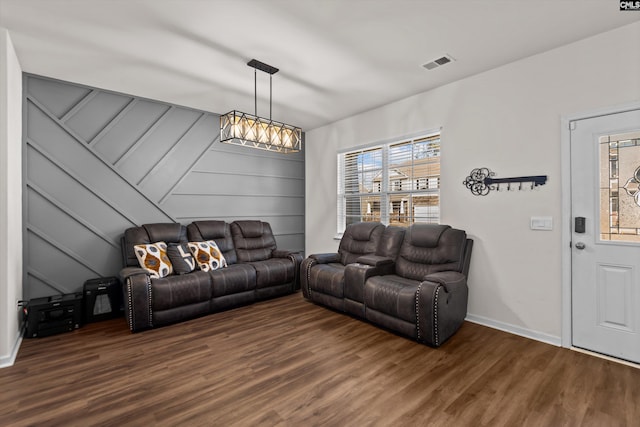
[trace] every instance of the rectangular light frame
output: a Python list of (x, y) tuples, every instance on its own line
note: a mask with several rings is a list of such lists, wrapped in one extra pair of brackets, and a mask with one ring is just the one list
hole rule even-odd
[(220, 116), (220, 141), (224, 143), (243, 146), (282, 153), (293, 153), (301, 151), (302, 139), (302, 132), (301, 128), (235, 110), (233, 110), (228, 113)]

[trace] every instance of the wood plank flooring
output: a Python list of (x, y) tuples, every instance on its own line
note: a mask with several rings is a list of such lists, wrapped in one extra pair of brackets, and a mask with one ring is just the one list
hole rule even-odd
[(366, 323), (304, 301), (299, 293), (143, 333), (130, 334), (122, 318), (87, 325), (76, 331), (46, 338), (24, 340), (14, 366), (0, 370), (0, 426), (51, 425), (218, 426), (446, 426), (636, 426), (640, 424), (640, 370), (466, 322), (458, 333), (439, 349), (429, 348)]

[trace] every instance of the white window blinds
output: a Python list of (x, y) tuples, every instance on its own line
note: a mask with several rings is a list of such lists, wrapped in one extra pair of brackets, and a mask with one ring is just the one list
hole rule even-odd
[(440, 171), (440, 134), (400, 141), (358, 150), (338, 154), (338, 232), (341, 233), (348, 224), (361, 221), (379, 221), (386, 224), (397, 225), (407, 225), (416, 222), (438, 223), (440, 215), (439, 205)]

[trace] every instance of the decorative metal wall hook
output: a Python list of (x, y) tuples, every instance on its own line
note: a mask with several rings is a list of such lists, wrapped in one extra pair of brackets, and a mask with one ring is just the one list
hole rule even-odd
[(547, 175), (535, 176), (528, 176), (505, 178), (492, 178), (496, 175), (489, 168), (474, 168), (462, 183), (475, 195), (486, 195), (492, 190), (496, 190), (500, 191), (500, 184), (507, 184), (507, 191), (511, 191), (511, 183), (518, 183), (518, 191), (523, 189), (522, 183), (531, 182), (531, 189), (545, 184), (547, 179)]

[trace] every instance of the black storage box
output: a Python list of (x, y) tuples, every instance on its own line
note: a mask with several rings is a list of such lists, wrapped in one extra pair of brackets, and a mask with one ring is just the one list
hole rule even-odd
[(82, 293), (73, 293), (32, 299), (28, 303), (24, 310), (27, 326), (25, 332), (25, 337), (31, 338), (36, 337), (43, 337), (65, 332), (71, 331), (81, 326), (82, 316)]
[(83, 288), (84, 300), (84, 321), (87, 323), (109, 319), (116, 317), (122, 316), (124, 312), (123, 305), (123, 293), (120, 281), (117, 277), (108, 277), (87, 280), (84, 284)]

